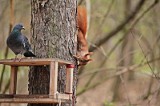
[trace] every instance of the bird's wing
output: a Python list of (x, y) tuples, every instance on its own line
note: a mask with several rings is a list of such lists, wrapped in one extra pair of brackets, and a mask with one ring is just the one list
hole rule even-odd
[(27, 51), (31, 51), (32, 49), (31, 50), (31, 45), (29, 44), (28, 39), (26, 36), (22, 36), (23, 42), (22, 40), (23, 45), (26, 50)]
[(23, 44), (25, 51), (23, 55), (26, 57), (36, 57), (36, 56), (32, 51), (31, 45), (30, 45), (26, 36), (22, 36), (23, 42)]

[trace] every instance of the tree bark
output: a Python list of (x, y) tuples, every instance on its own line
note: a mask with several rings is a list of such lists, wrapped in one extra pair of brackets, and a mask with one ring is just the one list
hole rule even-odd
[[(56, 58), (73, 62), (75, 62), (75, 61), (72, 55), (76, 55), (77, 44), (75, 39), (76, 37), (76, 15), (77, 1), (75, 0), (61, 0), (63, 1), (55, 0), (31, 0), (31, 33), (32, 37), (31, 41), (33, 45), (35, 53), (38, 58)], [(41, 66), (37, 67), (31, 67), (29, 74), (29, 85), (28, 91), (29, 89), (29, 94), (48, 94), (49, 92), (49, 74), (50, 74), (48, 66), (39, 67)], [(64, 92), (65, 86), (65, 78), (66, 80), (65, 73), (65, 66), (61, 66), (59, 67), (58, 80), (58, 91), (60, 92)], [(75, 97), (76, 86), (77, 82), (77, 68), (75, 68), (74, 73), (74, 82), (73, 91)], [(53, 106), (53, 104), (27, 104), (30, 106)], [(68, 104), (62, 104), (62, 106), (66, 106)]]

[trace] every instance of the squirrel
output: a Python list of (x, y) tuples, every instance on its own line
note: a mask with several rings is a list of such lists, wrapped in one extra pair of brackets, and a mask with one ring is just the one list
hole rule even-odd
[(89, 52), (88, 49), (88, 44), (86, 39), (87, 25), (87, 13), (86, 8), (82, 6), (78, 6), (77, 11), (77, 26), (78, 30), (77, 41), (78, 45), (77, 43), (77, 54), (78, 55), (74, 56), (78, 61), (80, 66), (82, 65), (86, 65), (89, 61), (93, 61), (92, 60), (90, 57), (90, 56), (92, 53), (93, 52)]

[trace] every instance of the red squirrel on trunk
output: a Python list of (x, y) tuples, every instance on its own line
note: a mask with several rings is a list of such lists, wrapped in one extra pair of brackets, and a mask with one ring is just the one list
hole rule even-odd
[(82, 6), (78, 6), (77, 11), (77, 26), (78, 30), (77, 41), (78, 45), (77, 43), (77, 55), (73, 57), (75, 57), (78, 61), (80, 66), (81, 65), (86, 65), (89, 61), (93, 61), (92, 60), (90, 57), (90, 56), (92, 53), (93, 52), (89, 52), (88, 49), (88, 44), (86, 39), (87, 25), (87, 13), (86, 8)]

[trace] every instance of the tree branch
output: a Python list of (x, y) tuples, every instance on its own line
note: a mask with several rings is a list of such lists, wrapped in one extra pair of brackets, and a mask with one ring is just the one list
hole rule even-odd
[[(132, 15), (130, 15), (119, 25), (104, 37), (96, 42), (95, 41), (95, 45), (99, 47), (100, 46), (102, 45), (107, 41), (114, 36), (122, 29), (132, 20), (134, 19), (141, 9), (144, 4), (146, 0), (141, 0), (137, 5), (135, 9), (131, 14)], [(93, 51), (92, 52), (98, 48), (96, 48), (91, 46), (89, 51)]]
[[(129, 66), (131, 67), (126, 67), (122, 69), (120, 70), (122, 71), (117, 71), (115, 74), (108, 76), (102, 80), (97, 82), (91, 86), (90, 86), (87, 88), (82, 89), (81, 91), (77, 93), (77, 96), (82, 94), (86, 91), (96, 87), (100, 85), (105, 82), (105, 81), (114, 77), (116, 77), (129, 71), (137, 71), (135, 69), (139, 68), (143, 66), (148, 65), (148, 63), (153, 63), (151, 62), (159, 61), (160, 59), (160, 57), (153, 59), (147, 62), (142, 63), (135, 65)], [(95, 72), (89, 73), (87, 74), (90, 75), (88, 74), (92, 74), (96, 72), (97, 72), (96, 70)], [(107, 70), (102, 70), (104, 71), (108, 70), (106, 69)], [(151, 76), (154, 77), (156, 76)], [(115, 70), (117, 70), (116, 68)], [(86, 74), (84, 74), (86, 75), (88, 75)], [(156, 78), (158, 78), (157, 76)]]
[[(14, 22), (14, 0), (10, 0), (10, 19), (9, 32), (7, 33), (10, 33), (12, 29)], [(5, 69), (7, 68), (5, 67), (7, 66), (3, 65), (1, 76), (0, 81), (0, 92), (2, 88), (2, 86), (3, 78)], [(4, 55), (4, 59), (6, 59), (8, 55), (8, 47), (6, 47)]]

